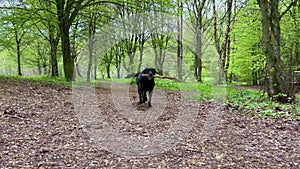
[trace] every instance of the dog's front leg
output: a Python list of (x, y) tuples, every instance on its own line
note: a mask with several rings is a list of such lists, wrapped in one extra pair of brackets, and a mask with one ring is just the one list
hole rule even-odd
[(143, 102), (144, 104), (147, 100), (147, 91), (144, 91), (143, 94)]
[(152, 106), (151, 103), (152, 96), (153, 92), (153, 90), (151, 91), (149, 91), (149, 99), (148, 106), (151, 107)]
[(143, 92), (139, 89), (138, 88), (139, 99), (139, 103), (142, 104), (143, 102)]

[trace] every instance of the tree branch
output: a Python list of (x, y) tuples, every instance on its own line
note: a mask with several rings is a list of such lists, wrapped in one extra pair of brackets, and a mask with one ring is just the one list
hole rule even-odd
[(290, 6), (287, 6), (287, 7), (282, 13), (279, 17), (279, 20), (281, 20), (281, 19), (290, 9), (292, 7), (295, 5), (296, 5), (296, 3), (300, 0), (295, 0), (288, 5)]
[[(155, 78), (165, 79), (174, 80), (178, 82), (182, 82), (182, 80), (180, 80), (174, 77), (167, 76), (153, 75), (154, 79)], [(142, 74), (142, 77), (148, 77), (148, 74)]]

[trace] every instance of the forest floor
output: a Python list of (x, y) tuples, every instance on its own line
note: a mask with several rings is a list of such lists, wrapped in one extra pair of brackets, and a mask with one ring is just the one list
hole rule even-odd
[(244, 89), (258, 91), (263, 91), (263, 88), (261, 86), (255, 85), (233, 85), (234, 88), (240, 89)]
[[(97, 106), (104, 118), (105, 123), (115, 131), (120, 131), (129, 138), (136, 138), (137, 145), (140, 139), (146, 138), (150, 139), (172, 127), (180, 116), (179, 111), (187, 107), (182, 108), (183, 103), (198, 111), (191, 126), (181, 125), (186, 129), (185, 137), (178, 139), (178, 143), (160, 153), (144, 153), (144, 156), (138, 156), (139, 152), (115, 151), (114, 147), (109, 147), (99, 141), (88, 132), (96, 128), (95, 126), (87, 129), (85, 124), (89, 121), (91, 117), (79, 117), (74, 100), (72, 88), (56, 85), (34, 83), (26, 81), (0, 79), (0, 168), (275, 168), (300, 168), (300, 122), (296, 120), (279, 118), (258, 118), (231, 112), (230, 108), (223, 107), (216, 103), (208, 102), (185, 101), (179, 92), (155, 89), (151, 109), (144, 105), (137, 105), (137, 95), (135, 87), (129, 87), (129, 101), (121, 104), (128, 104), (128, 110), (135, 110), (142, 116), (147, 116), (164, 106), (162, 111), (152, 122), (134, 122), (128, 117), (123, 116), (121, 110), (117, 107), (118, 86), (111, 89), (110, 85), (101, 84), (95, 89)], [(113, 144), (121, 147), (122, 140), (108, 140)], [(165, 96), (160, 100), (160, 94)], [(210, 117), (215, 116), (214, 121)], [(101, 116), (95, 115), (96, 119)], [(134, 150), (135, 144), (132, 144)]]

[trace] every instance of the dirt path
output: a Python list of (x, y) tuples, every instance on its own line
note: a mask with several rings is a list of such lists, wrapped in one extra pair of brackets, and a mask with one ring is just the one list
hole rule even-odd
[[(137, 95), (134, 87), (129, 89), (127, 100), (118, 107), (119, 102), (114, 101), (124, 97), (119, 97), (117, 88), (111, 90), (109, 85), (96, 87), (96, 106), (100, 111), (102, 119), (95, 118), (89, 120), (97, 122), (102, 121), (106, 125), (128, 137), (142, 140), (146, 138), (152, 139), (176, 125), (179, 118), (184, 117), (185, 113), (180, 113), (182, 109), (192, 112), (197, 109), (195, 121), (192, 126), (188, 126), (186, 122), (180, 123), (183, 131), (189, 130), (184, 137), (178, 137), (176, 146), (171, 147), (160, 154), (155, 152), (150, 157), (151, 151), (143, 157), (125, 157), (121, 154), (111, 152), (109, 145), (101, 144), (92, 136), (90, 131), (103, 131), (94, 123), (88, 128), (89, 117), (80, 119), (72, 98), (72, 89), (56, 85), (32, 84), (26, 81), (11, 81), (0, 79), (0, 168), (140, 168), (247, 168), (300, 168), (300, 131), (299, 122), (287, 119), (261, 119), (238, 114), (231, 114), (229, 110), (223, 109), (216, 103), (205, 102), (201, 103), (181, 99), (182, 93), (178, 92), (155, 90), (153, 104), (153, 108), (149, 108), (145, 105), (137, 105)], [(125, 104), (129, 106), (125, 108), (132, 111), (126, 115), (121, 113)], [(129, 149), (136, 149), (139, 145), (132, 145)], [(111, 140), (112, 145), (117, 140)], [(171, 137), (181, 133), (175, 133)], [(123, 139), (118, 142), (122, 143)]]

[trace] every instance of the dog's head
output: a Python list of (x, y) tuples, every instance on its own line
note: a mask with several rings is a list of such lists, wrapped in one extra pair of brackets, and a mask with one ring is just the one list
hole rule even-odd
[(158, 73), (155, 68), (147, 68), (143, 70), (142, 73), (143, 74), (147, 74), (148, 81), (149, 80), (151, 80), (154, 76), (154, 75)]

